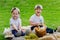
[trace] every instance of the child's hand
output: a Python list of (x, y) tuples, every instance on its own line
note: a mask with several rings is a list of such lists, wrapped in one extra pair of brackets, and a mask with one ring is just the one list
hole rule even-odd
[(37, 23), (35, 24), (39, 26), (40, 24), (41, 23)]
[(19, 31), (17, 30), (16, 30), (17, 32)]
[(23, 32), (25, 32), (25, 29), (20, 30)]

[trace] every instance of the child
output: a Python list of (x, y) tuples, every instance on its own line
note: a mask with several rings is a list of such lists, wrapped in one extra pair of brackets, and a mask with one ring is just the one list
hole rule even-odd
[[(48, 33), (53, 33), (53, 29), (51, 29), (45, 26), (44, 23), (44, 19), (42, 15), (41, 14), (43, 8), (41, 4), (40, 6), (39, 4), (35, 6), (35, 14), (32, 15), (30, 19), (30, 23), (32, 27), (31, 26), (31, 30), (32, 32), (34, 28), (36, 28), (37, 31), (38, 31), (38, 27), (37, 29), (36, 27), (39, 26), (40, 26), (39, 29), (44, 27), (44, 29), (43, 30), (39, 30), (39, 31), (43, 31), (44, 33), (44, 31)], [(40, 35), (41, 34), (39, 34), (39, 35)], [(37, 34), (38, 34), (38, 33), (37, 33)]]
[(12, 8), (11, 12), (12, 16), (10, 20), (10, 27), (12, 31), (12, 35), (13, 33), (16, 38), (18, 36), (16, 35), (20, 29), (22, 34), (20, 35), (23, 36), (25, 35), (24, 30), (21, 29), (21, 19), (19, 18), (20, 12), (21, 11), (17, 8), (15, 7), (13, 8)]
[(41, 14), (43, 8), (41, 4), (40, 6), (39, 4), (35, 6), (35, 14), (33, 14), (30, 18), (30, 23), (32, 27), (31, 28), (32, 31), (35, 27), (36, 26), (40, 26), (38, 25), (44, 26), (44, 19), (42, 15)]

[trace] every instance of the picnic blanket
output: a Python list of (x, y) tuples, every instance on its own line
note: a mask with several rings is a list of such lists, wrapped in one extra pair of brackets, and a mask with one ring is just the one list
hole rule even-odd
[[(49, 34), (48, 33), (45, 36), (41, 37), (38, 40), (60, 40), (60, 32), (55, 32), (53, 34)], [(11, 30), (9, 28), (5, 28), (5, 30), (4, 30), (4, 35), (6, 39), (7, 37), (13, 37), (13, 39), (12, 40), (25, 40), (24, 36), (20, 36), (20, 37), (14, 37), (14, 35), (11, 33)], [(24, 29), (29, 29), (29, 31), (31, 26), (23, 26), (22, 28)], [(8, 35), (8, 34), (10, 34)], [(27, 27), (27, 28), (26, 28)], [(7, 34), (6, 33), (7, 33)], [(7, 35), (7, 36), (6, 35)], [(9, 35), (10, 35), (10, 36)]]

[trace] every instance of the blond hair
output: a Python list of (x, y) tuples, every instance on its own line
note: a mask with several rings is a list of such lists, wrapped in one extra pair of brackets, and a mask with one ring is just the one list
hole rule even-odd
[(11, 9), (11, 13), (15, 10), (19, 11), (17, 12), (20, 13), (20, 12), (19, 8), (15, 7)]
[(39, 9), (43, 9), (42, 5), (38, 4), (34, 6), (36, 7), (33, 9), (41, 8)]

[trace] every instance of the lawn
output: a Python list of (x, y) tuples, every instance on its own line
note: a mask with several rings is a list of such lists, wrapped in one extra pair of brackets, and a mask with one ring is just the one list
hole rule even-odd
[(56, 29), (59, 25), (60, 27), (60, 0), (0, 0), (0, 40), (5, 40), (3, 34), (2, 34), (5, 27), (9, 27), (10, 25), (9, 26), (9, 21), (11, 17), (11, 8), (13, 7), (17, 7), (21, 10), (20, 14), (22, 21), (22, 25), (24, 26), (29, 25), (29, 19), (32, 14), (34, 14), (34, 6), (37, 4), (41, 4), (43, 6), (42, 15), (44, 17), (45, 23), (47, 26), (53, 29)]

